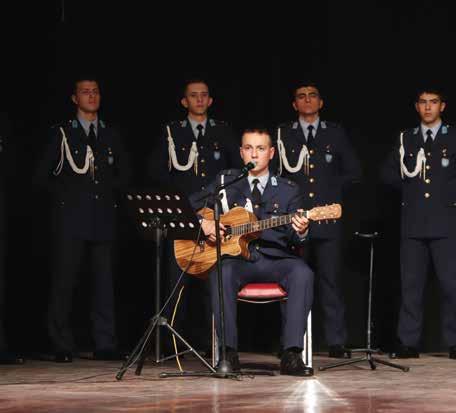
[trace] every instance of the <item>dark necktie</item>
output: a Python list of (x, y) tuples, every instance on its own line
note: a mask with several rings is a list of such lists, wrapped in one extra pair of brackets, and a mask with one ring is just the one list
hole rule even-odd
[(261, 191), (260, 191), (258, 186), (259, 184), (259, 179), (255, 178), (252, 182), (253, 183), (252, 196), (252, 200), (255, 205), (259, 205), (261, 202)]
[(431, 153), (433, 144), (433, 139), (432, 137), (433, 133), (431, 129), (428, 129), (426, 132), (427, 137), (425, 143), (424, 147), (425, 151), (426, 154)]
[(198, 133), (196, 139), (198, 142), (203, 136), (203, 132), (204, 126), (202, 124), (198, 124), (196, 127), (198, 131)]
[(95, 127), (93, 123), (91, 123), (89, 128), (88, 141), (89, 147), (90, 145), (92, 149), (95, 149), (96, 141)]
[(312, 125), (310, 125), (306, 128), (308, 129), (307, 140), (307, 146), (308, 148), (312, 148), (314, 144), (314, 137), (313, 132), (314, 126)]

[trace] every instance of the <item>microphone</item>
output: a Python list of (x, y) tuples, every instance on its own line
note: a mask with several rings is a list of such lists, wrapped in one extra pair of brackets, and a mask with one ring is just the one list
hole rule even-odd
[(241, 168), (241, 175), (244, 175), (248, 173), (248, 171), (256, 167), (256, 162), (252, 161), (244, 165), (245, 166)]

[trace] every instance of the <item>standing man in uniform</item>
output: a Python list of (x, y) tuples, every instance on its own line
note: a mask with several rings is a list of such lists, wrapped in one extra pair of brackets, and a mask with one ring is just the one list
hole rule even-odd
[[(251, 242), (249, 246), (250, 256), (248, 260), (241, 257), (223, 257), (222, 270), (227, 358), (234, 372), (240, 369), (237, 351), (237, 297), (239, 289), (250, 282), (279, 283), (288, 293), (286, 316), (283, 321), (283, 339), (284, 351), (281, 358), (280, 370), (282, 374), (297, 376), (312, 376), (314, 371), (303, 363), (301, 355), (308, 314), (312, 305), (313, 293), (313, 273), (304, 261), (292, 252), (307, 235), (308, 219), (294, 214), (291, 223), (263, 230), (259, 238)], [(240, 154), (244, 163), (254, 162), (255, 166), (247, 177), (226, 188), (222, 203), (229, 209), (236, 206), (244, 207), (256, 216), (259, 220), (293, 214), (300, 208), (302, 202), (298, 186), (292, 181), (272, 175), (269, 170), (269, 163), (275, 154), (270, 135), (266, 129), (249, 129), (243, 132)], [(220, 338), (220, 307), (218, 289), (217, 271), (213, 269), (209, 275), (212, 304), (214, 311), (218, 334)], [(210, 192), (221, 182), (221, 176), (226, 184), (241, 174), (239, 170), (222, 171), (211, 185)], [(215, 224), (213, 220), (202, 219), (202, 228), (210, 243), (215, 241)], [(205, 204), (201, 200), (202, 193), (192, 195), (192, 204), (195, 210), (200, 210)], [(222, 224), (221, 231), (226, 230)]]
[[(162, 185), (180, 191), (185, 195), (204, 190), (220, 170), (233, 167), (239, 165), (239, 140), (227, 124), (209, 117), (208, 111), (213, 102), (207, 82), (200, 79), (186, 81), (182, 93), (181, 103), (187, 112), (185, 118), (167, 124), (158, 144), (157, 158), (153, 157), (150, 162), (149, 169), (151, 180), (159, 178)], [(178, 268), (174, 258), (173, 243), (168, 241), (164, 248), (164, 253), (167, 258), (165, 273), (168, 277), (170, 290), (174, 287), (181, 272)], [(182, 323), (184, 315), (187, 311), (187, 294), (184, 294), (178, 313), (178, 323)], [(206, 308), (204, 312), (206, 319), (204, 328), (210, 336), (210, 309)], [(176, 303), (175, 298), (169, 304), (165, 314), (169, 317)], [(207, 350), (211, 347), (209, 337), (205, 343), (201, 343)]]
[(401, 344), (394, 355), (399, 358), (419, 358), (419, 347), (422, 329), (424, 294), (430, 257), (442, 289), (442, 323), (444, 339), (449, 346), (449, 357), (456, 360), (456, 256), (455, 252), (456, 238), (456, 130), (443, 122), (441, 117), (446, 105), (445, 99), (440, 90), (432, 88), (424, 88), (417, 93), (415, 107), (420, 119), (420, 126), (401, 132), (399, 140), (382, 169), (382, 177), (384, 181), (398, 189), (402, 195), (401, 210), (401, 303), (397, 333)]
[(11, 156), (10, 146), (11, 140), (11, 132), (9, 122), (6, 114), (0, 112), (0, 364), (22, 364), (24, 359), (9, 351), (7, 345), (4, 326), (5, 302), (6, 295), (5, 291), (6, 283), (6, 262), (7, 235), (6, 201), (7, 175), (9, 167), (9, 159)]
[[(50, 142), (38, 168), (36, 180), (50, 191), (52, 198), (52, 229), (53, 239), (52, 278), (48, 317), (48, 330), (54, 349), (56, 362), (71, 362), (74, 349), (74, 344), (70, 321), (74, 288), (81, 270), (90, 272), (92, 285), (91, 310), (92, 329), (95, 346), (94, 359), (119, 359), (116, 343), (113, 274), (113, 242), (116, 237), (116, 217), (118, 210), (118, 193), (127, 185), (130, 173), (125, 153), (118, 132), (99, 117), (100, 97), (99, 82), (92, 77), (84, 77), (75, 81), (72, 100), (76, 107), (76, 113), (74, 118), (52, 128)], [(86, 252), (91, 260), (83, 260)]]
[[(294, 180), (302, 189), (304, 202), (302, 207), (308, 209), (315, 206), (342, 202), (343, 188), (360, 180), (361, 176), (360, 164), (344, 130), (340, 125), (320, 119), (320, 111), (323, 106), (323, 100), (316, 84), (303, 82), (296, 85), (293, 91), (293, 107), (299, 116), (297, 120), (279, 126), (277, 139), (279, 174)], [(341, 267), (342, 240), (341, 221), (335, 223), (321, 224), (311, 223), (309, 230), (310, 245), (315, 261), (316, 282), (318, 283), (319, 294), (324, 316), (324, 330), (329, 349), (329, 356), (337, 358), (351, 357), (345, 347), (347, 334), (346, 330), (344, 302), (339, 285), (339, 278)]]

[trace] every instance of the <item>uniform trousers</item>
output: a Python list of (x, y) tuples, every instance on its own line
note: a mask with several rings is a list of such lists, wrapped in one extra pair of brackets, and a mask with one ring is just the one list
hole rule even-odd
[[(259, 253), (256, 261), (248, 261), (238, 257), (234, 258), (223, 258), (222, 265), (222, 274), (225, 323), (225, 339), (227, 346), (236, 349), (238, 344), (237, 321), (237, 293), (243, 285), (254, 282), (271, 282), (278, 283), (289, 293), (286, 308), (286, 317), (282, 322), (283, 342), (285, 350), (292, 347), (303, 348), (303, 339), (307, 325), (307, 317), (312, 305), (313, 297), (313, 272), (302, 259), (288, 257), (284, 258), (272, 257)], [(218, 291), (217, 272), (215, 268), (209, 274), (212, 306), (214, 312), (218, 337), (220, 337), (220, 307)]]
[(113, 243), (108, 241), (104, 242), (98, 242), (64, 237), (57, 240), (54, 250), (52, 282), (48, 314), (48, 330), (55, 351), (70, 352), (74, 349), (74, 341), (70, 321), (74, 291), (84, 258), (85, 252), (89, 252), (92, 290), (91, 301), (91, 309), (92, 333), (96, 350), (113, 350), (115, 346), (115, 320), (112, 258)]
[(398, 327), (398, 335), (402, 344), (406, 346), (417, 347), (421, 338), (423, 315), (424, 291), (426, 285), (429, 263), (431, 258), (441, 287), (442, 297), (442, 323), (444, 339), (449, 346), (456, 345), (456, 240), (452, 238), (419, 238), (403, 238), (401, 242), (401, 295), (402, 295)]

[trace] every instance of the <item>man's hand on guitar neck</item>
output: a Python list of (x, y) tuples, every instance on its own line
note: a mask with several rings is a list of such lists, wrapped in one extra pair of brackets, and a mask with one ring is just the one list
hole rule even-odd
[[(304, 236), (307, 231), (309, 223), (308, 219), (304, 216), (294, 215), (292, 218), (292, 225), (293, 229), (297, 232), (300, 237)], [(302, 211), (304, 210), (300, 209), (296, 212), (304, 212)]]
[[(209, 220), (203, 219), (201, 223), (201, 227), (208, 240), (214, 243), (215, 243), (216, 239), (215, 225), (215, 221), (213, 220)], [(223, 237), (225, 231), (225, 227), (221, 222), (220, 224), (220, 236)]]

